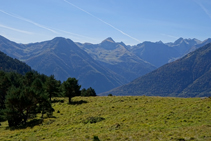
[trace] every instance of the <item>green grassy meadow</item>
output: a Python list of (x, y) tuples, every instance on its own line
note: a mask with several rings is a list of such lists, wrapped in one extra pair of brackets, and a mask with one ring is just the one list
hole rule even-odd
[[(7, 122), (2, 122), (0, 128), (0, 140), (5, 141), (38, 141), (42, 140), (51, 141), (92, 141), (94, 136), (98, 136), (101, 141), (113, 140), (141, 141), (166, 140), (188, 141), (192, 140), (207, 141), (211, 141), (211, 99), (207, 98), (203, 99), (199, 98), (181, 98), (165, 97), (129, 96), (125, 97), (117, 96), (112, 96), (108, 97), (75, 97), (72, 99), (73, 103), (68, 105), (68, 98), (54, 98), (60, 102), (52, 103), (55, 110), (52, 118), (44, 118), (42, 123), (27, 127), (23, 129), (9, 129)], [(39, 121), (40, 114), (37, 117), (37, 121)], [(59, 101), (64, 99), (64, 102)]]

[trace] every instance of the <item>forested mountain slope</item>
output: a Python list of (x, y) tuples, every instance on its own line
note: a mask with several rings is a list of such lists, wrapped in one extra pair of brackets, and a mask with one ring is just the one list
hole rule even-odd
[(25, 73), (30, 71), (32, 70), (30, 66), (29, 66), (23, 62), (20, 61), (16, 59), (14, 59), (8, 56), (2, 52), (0, 50), (0, 69), (1, 71), (10, 72), (16, 72), (20, 74), (25, 74)]

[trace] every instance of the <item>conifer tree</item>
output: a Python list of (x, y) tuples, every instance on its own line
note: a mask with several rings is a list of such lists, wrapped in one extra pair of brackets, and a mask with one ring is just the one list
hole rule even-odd
[(45, 83), (45, 91), (49, 97), (49, 98), (51, 102), (51, 98), (54, 96), (59, 96), (60, 92), (60, 85), (61, 85), (59, 81), (57, 81), (54, 77), (54, 75), (50, 75), (52, 76), (48, 77)]
[(81, 95), (81, 91), (80, 90), (81, 86), (78, 84), (78, 80), (75, 78), (68, 78), (67, 80), (63, 82), (64, 95), (68, 97), (69, 97), (69, 103), (71, 103), (71, 98), (76, 96), (80, 96)]
[(6, 95), (7, 95), (7, 92), (9, 88), (11, 85), (11, 83), (8, 77), (5, 73), (1, 72), (0, 79), (1, 77), (0, 86), (0, 109), (4, 109), (5, 107), (5, 103), (4, 103)]
[(81, 91), (81, 96), (97, 96), (95, 90), (94, 89), (90, 87), (90, 88), (87, 89), (87, 91), (84, 87)]
[(32, 86), (31, 85), (35, 78), (35, 74), (32, 72), (27, 72), (24, 77), (24, 83), (23, 81), (24, 85), (28, 86)]

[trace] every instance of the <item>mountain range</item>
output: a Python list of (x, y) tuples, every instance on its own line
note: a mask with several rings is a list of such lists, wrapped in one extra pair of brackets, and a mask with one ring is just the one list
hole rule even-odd
[(129, 83), (131, 81), (157, 68), (155, 66), (141, 59), (133, 53), (129, 51), (124, 43), (116, 43), (113, 39), (109, 37), (103, 41), (99, 44), (91, 44), (87, 43), (83, 44), (79, 43), (76, 43), (80, 48), (84, 50), (96, 61), (101, 65), (104, 67), (109, 69), (125, 78)]
[(0, 35), (0, 50), (9, 56), (19, 59), (27, 64), (37, 71), (44, 74), (49, 75), (53, 74), (56, 79), (63, 81), (70, 77), (75, 77), (84, 88), (93, 87), (97, 93), (97, 94), (108, 91), (114, 88), (128, 83), (135, 79), (144, 75), (156, 69), (165, 64), (175, 60), (196, 49), (210, 42), (211, 42), (211, 38), (202, 42), (196, 39), (186, 39), (180, 38), (173, 43), (153, 42), (144, 42), (135, 46), (126, 45), (122, 42), (116, 42), (110, 37), (98, 44), (84, 43), (73, 42), (72, 40), (60, 37), (57, 37), (51, 40), (36, 43), (24, 44), (19, 44), (11, 41)]
[[(25, 62), (35, 70), (39, 72), (44, 74), (49, 75), (53, 74), (56, 79), (63, 81), (70, 77), (74, 77), (78, 79), (80, 85), (85, 88), (91, 87), (95, 88), (96, 92), (102, 92), (108, 90), (126, 83), (126, 80), (117, 74), (105, 68), (104, 68), (95, 61), (84, 51), (77, 46), (74, 42), (69, 39), (61, 38), (62, 37), (57, 37), (51, 40), (37, 43), (23, 44), (17, 44), (6, 39), (7, 38), (0, 37), (4, 39), (4, 43), (0, 46), (3, 51), (10, 56), (21, 60)], [(18, 50), (17, 54), (14, 50)]]
[(194, 51), (175, 61), (167, 64), (143, 76), (136, 79), (130, 83), (114, 89), (108, 92), (101, 94), (102, 95), (106, 95), (110, 93), (114, 95), (122, 95), (120, 96), (132, 95), (161, 96), (165, 96), (188, 97), (205, 97), (211, 96), (211, 43), (210, 43)]

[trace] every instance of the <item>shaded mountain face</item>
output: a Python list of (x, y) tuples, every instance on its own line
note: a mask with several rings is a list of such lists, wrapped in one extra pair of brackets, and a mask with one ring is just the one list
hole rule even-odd
[(152, 64), (158, 68), (165, 64), (173, 61), (178, 59), (182, 57), (188, 53), (195, 50), (196, 49), (205, 45), (204, 42), (209, 43), (211, 43), (211, 41), (209, 40), (203, 42), (194, 38), (195, 39), (187, 39), (179, 38), (179, 39), (172, 43), (168, 43), (158, 42), (152, 43), (154, 42), (144, 42), (135, 46), (131, 46), (127, 47), (129, 51), (135, 54), (142, 59)]
[(120, 95), (124, 96), (127, 95), (131, 95), (164, 96), (168, 96), (191, 97), (198, 97), (211, 96), (211, 45), (210, 43), (200, 48), (195, 51), (188, 54), (182, 58), (178, 60), (163, 66), (150, 73), (147, 74), (135, 80), (130, 83), (120, 87), (114, 89), (108, 92), (100, 94), (102, 95), (106, 95), (110, 93), (114, 95)]
[(144, 42), (140, 44), (139, 44), (131, 49), (131, 52), (135, 54), (142, 59), (145, 60), (150, 63), (156, 66), (157, 67), (159, 67), (167, 63), (168, 63), (168, 61), (179, 56), (180, 56), (179, 52), (173, 48), (161, 42), (155, 42), (157, 43), (149, 42)]
[(7, 55), (0, 51), (0, 71), (11, 72), (16, 72), (20, 74), (24, 74), (30, 71), (32, 71), (31, 67), (30, 67), (24, 63), (16, 59), (14, 59), (8, 56)]
[[(63, 81), (70, 77), (74, 77), (79, 80), (79, 84), (86, 88), (90, 87), (94, 88), (97, 93), (103, 92), (121, 85), (127, 82), (126, 80), (117, 74), (105, 68), (100, 65), (89, 56), (86, 52), (81, 49), (72, 41), (68, 39), (57, 37), (52, 40), (39, 43), (28, 44), (26, 45), (21, 45), (20, 51), (21, 53), (16, 56), (16, 54), (7, 49), (5, 51), (8, 55), (13, 56), (17, 58), (22, 60), (32, 67), (33, 69), (45, 74), (48, 75), (54, 74), (56, 79)], [(9, 39), (7, 45), (12, 49), (17, 47), (10, 44)], [(0, 50), (5, 49), (4, 46), (0, 46)], [(19, 44), (14, 44), (17, 45)]]
[(141, 59), (137, 56), (131, 52), (128, 51), (125, 44), (121, 42), (122, 43), (117, 43), (111, 38), (107, 38), (99, 44), (90, 44), (86, 43), (84, 44), (76, 43), (79, 47), (86, 51), (90, 56), (100, 64), (105, 67), (115, 72), (123, 77), (129, 82), (135, 79), (136, 78), (141, 76), (155, 69), (156, 67), (145, 61)]

